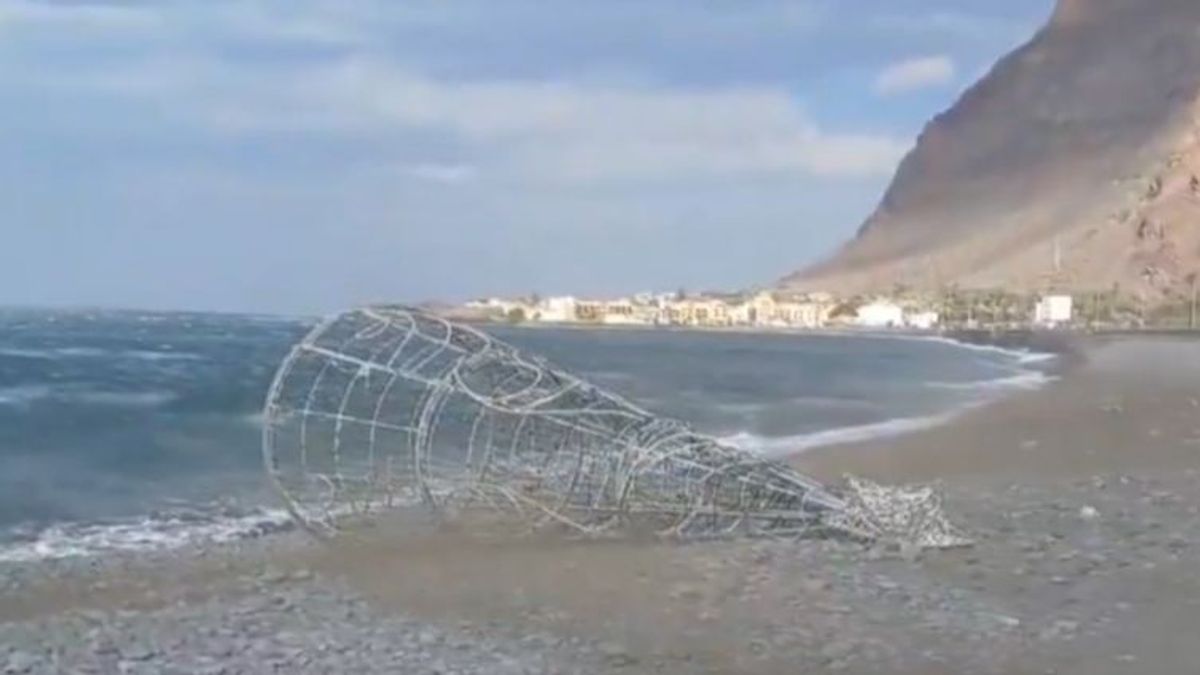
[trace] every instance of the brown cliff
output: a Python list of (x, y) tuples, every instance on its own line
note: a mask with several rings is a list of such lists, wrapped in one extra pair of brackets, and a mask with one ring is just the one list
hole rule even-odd
[(949, 286), (1027, 290), (1103, 290), (1114, 286), (1149, 297), (1165, 298), (1186, 284), (1200, 267), (1200, 117), (1200, 0), (1061, 0), (1050, 21), (1031, 41), (1001, 60), (950, 109), (928, 124), (911, 153), (903, 160), (878, 209), (861, 228), (857, 236), (830, 259), (782, 281), (786, 287), (856, 292), (891, 289), (896, 283), (932, 290)]

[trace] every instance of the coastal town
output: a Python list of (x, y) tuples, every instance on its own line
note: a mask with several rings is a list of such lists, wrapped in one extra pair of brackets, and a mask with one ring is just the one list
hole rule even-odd
[[(697, 328), (750, 328), (807, 330), (855, 328), (878, 330), (930, 331), (950, 327), (1060, 328), (1076, 326), (1077, 321), (1098, 322), (1101, 318), (1101, 302), (1092, 301), (1090, 317), (1076, 312), (1079, 301), (1069, 294), (1048, 294), (1034, 297), (956, 294), (929, 297), (899, 292), (884, 296), (841, 298), (829, 293), (792, 293), (767, 289), (740, 293), (642, 293), (610, 300), (567, 296), (477, 299), (445, 312), (455, 318), (479, 321), (530, 324)], [(1113, 324), (1118, 319), (1115, 308), (1104, 308), (1104, 318)], [(1136, 315), (1121, 320), (1136, 324)]]

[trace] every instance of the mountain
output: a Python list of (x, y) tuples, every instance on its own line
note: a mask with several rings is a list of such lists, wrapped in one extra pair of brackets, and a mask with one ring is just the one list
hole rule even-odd
[(849, 243), (827, 260), (782, 280), (782, 286), (796, 289), (859, 292), (892, 289), (897, 283), (928, 290), (950, 287), (1032, 290), (1120, 290), (1162, 300), (1189, 284), (1189, 275), (1200, 270), (1200, 29), (1200, 0), (1060, 0), (1049, 22), (1028, 43), (1002, 59), (951, 108), (930, 121), (901, 165), (879, 206)]

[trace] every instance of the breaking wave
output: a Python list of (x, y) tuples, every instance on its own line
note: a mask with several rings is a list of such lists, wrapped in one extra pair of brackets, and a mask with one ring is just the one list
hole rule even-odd
[(1018, 364), (1029, 365), (1051, 361), (1058, 358), (1058, 354), (1046, 352), (1039, 352), (1026, 348), (1016, 348), (1002, 347), (997, 345), (973, 343), (945, 336), (916, 336), (906, 338), (951, 345), (961, 349), (985, 353), (997, 354), (1014, 359)]
[(741, 432), (719, 439), (728, 444), (741, 449), (761, 454), (769, 458), (784, 458), (813, 448), (859, 442), (901, 435), (942, 425), (962, 411), (957, 411), (931, 416), (893, 419), (870, 424), (830, 429), (801, 435), (784, 437), (766, 437), (745, 432)]
[(0, 388), (0, 405), (25, 405), (41, 399), (47, 398), (53, 393), (53, 388), (46, 385), (29, 385), (25, 386), (20, 386)]
[(1027, 371), (1008, 377), (986, 380), (963, 382), (940, 382), (936, 381), (926, 382), (925, 386), (938, 389), (984, 392), (1002, 390), (1034, 390), (1058, 379), (1039, 371)]
[(164, 350), (163, 351), (140, 349), (111, 350), (87, 347), (67, 347), (47, 349), (41, 349), (14, 347), (1, 347), (0, 357), (51, 360), (66, 358), (122, 358), (149, 361), (193, 361), (204, 360), (201, 355), (189, 352)]
[(933, 381), (924, 383), (928, 388), (968, 392), (972, 394), (963, 398), (956, 407), (938, 414), (915, 417), (895, 418), (873, 423), (828, 429), (794, 436), (768, 437), (743, 431), (721, 438), (725, 443), (773, 458), (782, 458), (818, 447), (860, 442), (901, 435), (931, 428), (945, 424), (967, 411), (993, 401), (1007, 393), (1037, 390), (1059, 378), (1029, 367), (1058, 358), (1057, 354), (968, 343), (949, 338), (920, 336), (899, 338), (941, 342), (963, 349), (1002, 355), (1016, 362), (1012, 374), (1004, 377), (964, 382), (947, 382)]
[(54, 387), (47, 385), (28, 385), (5, 388), (0, 388), (0, 405), (24, 406), (45, 400), (53, 400), (62, 402), (112, 407), (155, 407), (165, 405), (176, 400), (178, 395), (167, 391), (114, 391), (73, 387)]
[(16, 535), (15, 540), (0, 544), (0, 563), (23, 563), (72, 557), (88, 557), (121, 552), (129, 553), (171, 550), (192, 544), (221, 543), (262, 536), (291, 529), (295, 526), (286, 511), (260, 508), (241, 512), (230, 512), (226, 509), (211, 513), (196, 509), (185, 509), (148, 516), (126, 521), (106, 523), (61, 523)]

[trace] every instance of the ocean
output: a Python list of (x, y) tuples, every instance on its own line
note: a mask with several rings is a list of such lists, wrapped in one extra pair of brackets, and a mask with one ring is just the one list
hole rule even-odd
[[(273, 532), (290, 526), (264, 482), (260, 451), (260, 409), (275, 368), (293, 343), (314, 325), (313, 320), (221, 314), (0, 309), (0, 562), (164, 548), (203, 540), (222, 541)], [(822, 445), (901, 433), (941, 423), (964, 410), (1009, 392), (1043, 385), (1052, 355), (957, 343), (946, 339), (856, 335), (764, 334), (651, 330), (579, 330), (498, 326), (487, 329), (497, 337), (536, 353), (653, 411), (688, 421), (698, 430), (774, 458)]]

